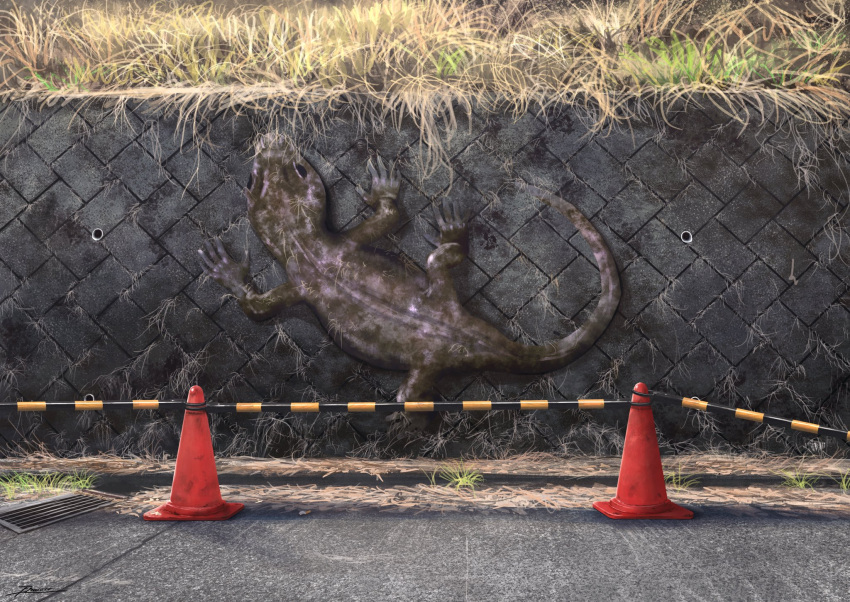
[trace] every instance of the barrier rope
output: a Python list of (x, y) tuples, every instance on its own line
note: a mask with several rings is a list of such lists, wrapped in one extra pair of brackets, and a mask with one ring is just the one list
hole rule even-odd
[(739, 419), (781, 427), (817, 435), (825, 435), (841, 439), (843, 441), (850, 443), (850, 431), (845, 431), (822, 426), (813, 423), (797, 420), (791, 420), (749, 410), (714, 404), (699, 400), (685, 397), (679, 397), (650, 390), (651, 399), (680, 405), (686, 408), (721, 414), (731, 415)]
[(406, 412), (518, 410), (526, 411), (568, 409), (588, 410), (630, 406), (630, 401), (607, 401), (599, 399), (559, 400), (526, 400), (497, 402), (487, 401), (409, 401), (402, 405), (396, 402), (363, 402), (329, 403), (307, 402), (275, 403), (191, 404), (183, 400), (126, 400), (104, 401), (98, 400), (46, 402), (42, 401), (23, 401), (12, 403), (0, 403), (0, 411), (35, 412), (70, 410), (82, 411), (120, 409), (146, 410), (175, 409), (203, 410), (213, 413), (305, 412), (309, 413), (324, 412)]
[(81, 411), (130, 409), (135, 410), (178, 410), (183, 409), (213, 413), (235, 413), (288, 412), (298, 413), (345, 412), (389, 413), (401, 411), (409, 412), (518, 410), (523, 411), (579, 409), (586, 410), (650, 405), (654, 400), (680, 405), (686, 408), (728, 415), (741, 419), (818, 435), (827, 435), (850, 443), (850, 432), (803, 421), (770, 416), (760, 412), (709, 403), (701, 400), (652, 391), (647, 394), (633, 391), (642, 401), (589, 399), (569, 400), (470, 401), (409, 401), (402, 405), (395, 402), (358, 402), (336, 403), (298, 402), (283, 403), (279, 402), (252, 402), (229, 404), (191, 404), (182, 399), (160, 400), (116, 400), (112, 401), (88, 400), (47, 402), (43, 401), (22, 401), (11, 403), (0, 403), (0, 412), (39, 412), (69, 410)]

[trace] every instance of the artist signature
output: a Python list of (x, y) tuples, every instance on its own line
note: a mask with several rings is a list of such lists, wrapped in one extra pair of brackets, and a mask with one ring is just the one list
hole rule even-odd
[(16, 598), (18, 595), (25, 594), (30, 594), (53, 593), (66, 591), (63, 589), (35, 588), (34, 586), (28, 585), (21, 586), (19, 591), (7, 594), (5, 596), (11, 596)]

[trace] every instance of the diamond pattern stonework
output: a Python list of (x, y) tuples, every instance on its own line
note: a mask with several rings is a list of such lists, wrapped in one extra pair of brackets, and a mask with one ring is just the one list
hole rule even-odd
[[(807, 192), (783, 151), (759, 147), (761, 139), (780, 140), (732, 126), (711, 130), (729, 118), (696, 110), (673, 120), (679, 130), (660, 137), (652, 125), (633, 123), (634, 133), (591, 136), (569, 109), (548, 128), (529, 111), (517, 120), (473, 114), (473, 135), (454, 138), (455, 181), (450, 197), (472, 211), (469, 258), (452, 271), (462, 304), (511, 338), (539, 343), (568, 335), (596, 307), (600, 275), (588, 246), (570, 223), (512, 182), (539, 179), (577, 206), (606, 238), (620, 270), (624, 296), (607, 332), (582, 358), (551, 377), (554, 396), (624, 398), (638, 379), (652, 388), (755, 408), (773, 393), (771, 413), (803, 418), (792, 401), (770, 387), (781, 375), (812, 402), (846, 413), (850, 355), (849, 271), (837, 257), (826, 226), (836, 209), (823, 198), (846, 201), (846, 157), (834, 166), (822, 158), (820, 185)], [(131, 128), (114, 126), (109, 109), (72, 116), (77, 106), (72, 102), (26, 118), (12, 103), (2, 111), (0, 142), (10, 149), (0, 162), (0, 368), (16, 378), (0, 378), (4, 401), (38, 398), (183, 398), (187, 383), (201, 385), (215, 401), (328, 399), (344, 395), (350, 402), (392, 398), (401, 381), (395, 372), (367, 366), (340, 351), (311, 311), (297, 305), (266, 322), (251, 322), (224, 289), (204, 277), (196, 250), (219, 236), (229, 249), (251, 250), (250, 271), (265, 290), (286, 283), (285, 274), (247, 224), (244, 189), (250, 170), (251, 119), (218, 114), (207, 126), (214, 146), (197, 149), (190, 129), (177, 132), (175, 120), (146, 115), (141, 104), (126, 113)], [(333, 228), (349, 230), (373, 214), (355, 190), (363, 185), (367, 152), (358, 150), (355, 128), (341, 123), (325, 142), (301, 150), (323, 174)], [(431, 207), (451, 180), (442, 171), (420, 184), (410, 166), (404, 166), (398, 229), (374, 244), (403, 260), (409, 273), (425, 270), (431, 248), (422, 234), (438, 235)], [(53, 417), (29, 428), (0, 427), (0, 448), (16, 448), (32, 434), (70, 454), (103, 446), (103, 426), (76, 423)], [(448, 400), (470, 395), (546, 395), (539, 376), (484, 374), (446, 378), (435, 387)], [(390, 126), (379, 136), (376, 151), (388, 158), (416, 153), (419, 130), (408, 122), (400, 135)], [(316, 424), (311, 437), (350, 450), (373, 435)], [(131, 447), (148, 425), (107, 416), (109, 436)], [(236, 438), (259, 441), (256, 423), (246, 420), (213, 438), (224, 448)], [(658, 410), (659, 432), (675, 433), (685, 421), (683, 414)], [(805, 367), (807, 378), (792, 380), (797, 365)], [(693, 233), (691, 245), (679, 239), (683, 229)], [(102, 240), (91, 240), (95, 227), (104, 231)], [(840, 256), (850, 257), (845, 236)]]

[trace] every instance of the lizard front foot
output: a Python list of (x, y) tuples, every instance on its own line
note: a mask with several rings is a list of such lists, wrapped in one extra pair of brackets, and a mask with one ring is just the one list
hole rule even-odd
[(436, 204), (432, 206), (436, 222), (440, 232), (440, 237), (439, 241), (436, 240), (426, 232), (425, 237), (429, 242), (435, 246), (443, 245), (453, 243), (458, 243), (465, 252), (468, 248), (468, 229), (467, 222), (472, 212), (468, 210), (461, 215), (457, 202), (444, 199), (442, 205), (442, 211), (438, 209)]
[(249, 254), (246, 249), (244, 262), (237, 262), (230, 257), (220, 240), (216, 239), (214, 246), (210, 241), (205, 241), (204, 248), (198, 250), (201, 260), (201, 266), (204, 272), (239, 299), (245, 298), (251, 291), (250, 285)]
[(380, 156), (377, 156), (377, 163), (378, 167), (377, 172), (370, 158), (367, 164), (367, 168), (372, 177), (371, 188), (368, 193), (361, 187), (357, 185), (356, 190), (367, 204), (373, 209), (377, 209), (382, 198), (386, 198), (391, 201), (397, 198), (400, 186), (400, 178), (394, 175), (392, 168), (388, 174), (384, 164)]

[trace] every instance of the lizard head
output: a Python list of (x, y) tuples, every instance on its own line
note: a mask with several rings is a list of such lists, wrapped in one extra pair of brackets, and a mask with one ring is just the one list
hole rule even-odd
[(278, 136), (267, 134), (260, 138), (255, 147), (256, 152), (248, 195), (249, 203), (257, 203), (276, 213), (282, 210), (312, 221), (324, 219), (325, 203), (325, 190), (319, 174), (297, 151), (294, 147)]

